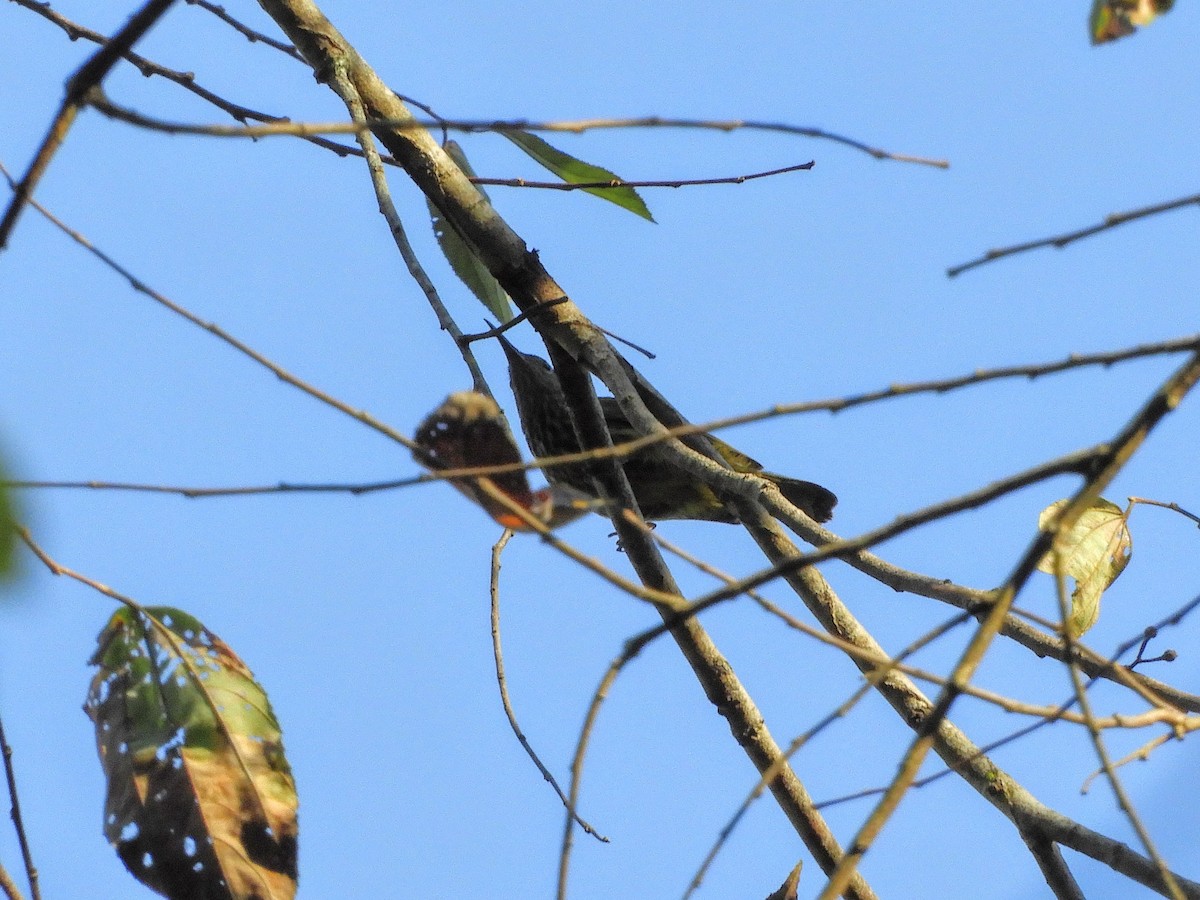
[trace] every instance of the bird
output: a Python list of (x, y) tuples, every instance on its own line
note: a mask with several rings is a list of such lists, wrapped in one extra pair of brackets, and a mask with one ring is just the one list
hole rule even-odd
[[(502, 335), (497, 335), (508, 361), (511, 384), (523, 432), (532, 454), (539, 458), (582, 452), (562, 386), (551, 366), (538, 355), (522, 353)], [(649, 521), (688, 519), (732, 523), (740, 521), (708, 485), (656, 454), (651, 448), (641, 449), (622, 459), (624, 470), (643, 517)], [(720, 439), (706, 434), (714, 449), (735, 472), (756, 474), (777, 486), (785, 498), (819, 523), (830, 520), (838, 497), (821, 485), (765, 471), (760, 463)], [(590, 463), (580, 463), (548, 467), (543, 470), (550, 484), (562, 484), (593, 498), (597, 492)], [(612, 397), (602, 397), (598, 399), (614, 445), (641, 437)]]

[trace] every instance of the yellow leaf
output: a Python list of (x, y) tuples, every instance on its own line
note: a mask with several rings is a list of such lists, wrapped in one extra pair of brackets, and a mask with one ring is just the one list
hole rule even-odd
[[(1058, 534), (1053, 548), (1038, 564), (1039, 570), (1056, 575), (1056, 555), (1061, 565), (1061, 571), (1075, 581), (1067, 627), (1072, 635), (1078, 637), (1092, 627), (1098, 618), (1101, 595), (1123, 571), (1132, 554), (1132, 541), (1127, 525), (1127, 514), (1114, 504), (1101, 498), (1081, 514), (1072, 527)], [(1055, 520), (1069, 501), (1059, 500), (1047, 507), (1039, 516), (1039, 527), (1045, 529), (1048, 524)]]

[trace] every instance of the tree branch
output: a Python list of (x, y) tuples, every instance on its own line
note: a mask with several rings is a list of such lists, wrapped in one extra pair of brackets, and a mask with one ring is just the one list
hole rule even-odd
[(989, 250), (981, 256), (968, 262), (948, 268), (946, 274), (951, 278), (976, 267), (1010, 256), (1045, 247), (1063, 248), (1075, 242), (1112, 229), (1127, 223), (1192, 205), (1200, 205), (1200, 194), (1195, 194), (1174, 200), (1137, 209), (1109, 214), (1101, 223), (1058, 235), (1001, 248)]
[[(38, 871), (34, 863), (21, 809), (17, 787), (15, 770), (12, 762), (13, 752), (12, 747), (8, 744), (2, 721), (0, 721), (0, 754), (3, 758), (7, 788), (10, 799), (10, 816), (15, 829), (28, 882), (32, 900), (41, 900)], [(6, 871), (0, 866), (0, 885), (8, 896), (19, 900), (21, 893)]]
[(57, 113), (25, 174), (16, 184), (13, 197), (0, 222), (0, 250), (4, 249), (20, 215), (69, 130), (88, 92), (101, 83), (115, 64), (169, 9), (174, 0), (149, 0), (129, 21), (67, 80), (64, 98)]

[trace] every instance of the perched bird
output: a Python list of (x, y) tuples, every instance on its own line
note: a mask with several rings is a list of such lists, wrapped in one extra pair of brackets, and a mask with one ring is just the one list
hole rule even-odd
[[(532, 452), (539, 458), (580, 452), (581, 448), (572, 423), (563, 388), (548, 362), (535, 355), (521, 353), (502, 335), (498, 335), (510, 368), (510, 379), (524, 434)], [(693, 519), (732, 523), (738, 520), (710, 487), (662, 458), (647, 447), (623, 459), (624, 470), (645, 520)], [(764, 471), (758, 462), (717, 438), (706, 435), (713, 447), (735, 472), (756, 474), (775, 484), (789, 501), (820, 523), (830, 519), (838, 498), (821, 485)], [(548, 467), (544, 471), (551, 484), (560, 483), (591, 497), (597, 493), (588, 463)], [(615, 445), (640, 437), (612, 397), (601, 397), (600, 402), (609, 432)]]

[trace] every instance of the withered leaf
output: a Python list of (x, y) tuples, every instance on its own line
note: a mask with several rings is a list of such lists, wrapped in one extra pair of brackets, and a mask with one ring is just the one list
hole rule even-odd
[(170, 607), (151, 607), (138, 612), (124, 607), (114, 614), (98, 637), (99, 648), (90, 662), (97, 667), (84, 708), (95, 725), (98, 751), (107, 780), (104, 833), (132, 874), (162, 896), (192, 900), (293, 900), (297, 882), (297, 794), (283, 750), (281, 732), (265, 692), (233, 651), (194, 617)]

